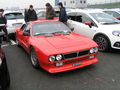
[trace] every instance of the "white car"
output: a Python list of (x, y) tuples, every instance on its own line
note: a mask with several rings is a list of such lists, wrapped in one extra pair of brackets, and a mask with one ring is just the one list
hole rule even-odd
[(107, 14), (101, 11), (97, 10), (93, 11), (95, 10), (80, 10), (76, 9), (78, 10), (74, 10), (68, 13), (69, 20), (68, 21), (68, 25), (70, 28), (74, 28), (74, 32), (79, 33), (88, 37), (94, 40), (99, 46), (99, 51), (106, 51), (110, 49), (110, 48), (119, 49), (120, 49), (120, 21), (116, 19), (110, 15)]
[(25, 23), (23, 14), (21, 12), (15, 11), (5, 11), (4, 14), (5, 18), (6, 16), (7, 22), (7, 26), (8, 34), (14, 34), (15, 33), (15, 29), (17, 26), (21, 26)]

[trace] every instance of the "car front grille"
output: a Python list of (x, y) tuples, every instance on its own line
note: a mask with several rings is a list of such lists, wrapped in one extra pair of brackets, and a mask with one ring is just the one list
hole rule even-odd
[(86, 57), (85, 57), (78, 59), (68, 61), (64, 62), (64, 64), (68, 64), (75, 63), (85, 60), (89, 59), (89, 56), (88, 56)]
[(63, 53), (64, 60), (69, 59), (75, 58), (78, 57), (84, 56), (89, 54), (89, 50), (85, 50), (83, 51), (79, 51), (70, 53), (64, 54)]

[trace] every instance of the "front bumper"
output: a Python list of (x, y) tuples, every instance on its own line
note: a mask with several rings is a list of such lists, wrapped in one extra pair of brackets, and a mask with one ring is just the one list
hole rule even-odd
[[(56, 66), (55, 65), (55, 64), (52, 65), (48, 67), (46, 66), (41, 66), (41, 67), (50, 73), (57, 73), (71, 70), (83, 67), (93, 64), (98, 62), (98, 58), (97, 60), (96, 55), (93, 59), (89, 59), (89, 55), (88, 57), (87, 55), (88, 59), (82, 60), (82, 58), (86, 58), (87, 57), (78, 58), (71, 60), (70, 60), (63, 62), (63, 65), (58, 67)], [(77, 64), (78, 62), (78, 65), (74, 66), (74, 64)], [(77, 59), (77, 60), (75, 63), (74, 60), (75, 60)], [(69, 63), (68, 64), (68, 62), (69, 62)], [(79, 64), (80, 63), (82, 64)]]
[(111, 47), (111, 48), (118, 49), (120, 49), (120, 37), (114, 36), (111, 38), (110, 37)]

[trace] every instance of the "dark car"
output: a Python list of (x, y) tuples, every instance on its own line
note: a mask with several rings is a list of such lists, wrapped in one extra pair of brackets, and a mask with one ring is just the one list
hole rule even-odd
[(9, 87), (10, 83), (10, 79), (9, 72), (7, 66), (5, 55), (1, 47), (1, 38), (3, 35), (4, 34), (0, 32), (0, 90), (4, 90)]

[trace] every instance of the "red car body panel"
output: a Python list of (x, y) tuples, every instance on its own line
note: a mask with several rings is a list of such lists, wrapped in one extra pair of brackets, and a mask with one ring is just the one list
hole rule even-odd
[[(46, 20), (46, 18), (44, 17), (40, 17), (42, 18), (38, 18), (38, 20)], [(54, 17), (54, 20), (59, 20), (59, 17)]]
[(120, 17), (114, 17), (119, 20), (120, 20)]
[[(41, 67), (47, 71), (51, 73), (56, 73), (70, 70), (86, 66), (90, 65), (99, 61), (98, 60), (96, 57), (97, 53), (92, 54), (80, 57), (78, 57), (70, 59), (60, 61), (50, 62), (49, 61), (49, 57), (53, 55), (64, 54), (74, 52), (80, 51), (87, 50), (91, 48), (98, 47), (98, 45), (92, 40), (82, 35), (74, 33), (66, 34), (55, 35), (37, 36), (33, 37), (32, 35), (30, 36), (25, 36), (21, 35), (24, 33), (19, 29), (21, 28), (17, 28), (16, 31), (16, 37), (19, 42), (20, 45), (29, 53), (30, 53), (30, 47), (32, 46), (36, 52), (36, 54), (40, 67)], [(36, 23), (53, 22), (59, 22), (57, 21), (52, 21), (47, 20), (43, 21), (39, 21), (29, 22), (31, 25), (31, 29), (30, 34), (32, 30), (32, 24)], [(63, 65), (59, 67), (55, 66), (56, 62), (57, 63), (59, 62), (63, 62)], [(76, 63), (81, 63), (79, 62), (83, 63), (81, 65), (73, 66), (72, 65)], [(94, 58), (90, 59), (89, 57), (94, 55)]]

